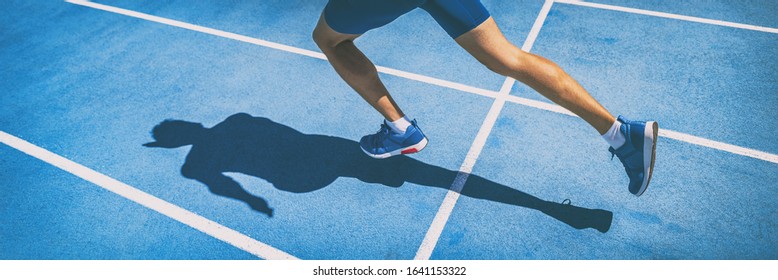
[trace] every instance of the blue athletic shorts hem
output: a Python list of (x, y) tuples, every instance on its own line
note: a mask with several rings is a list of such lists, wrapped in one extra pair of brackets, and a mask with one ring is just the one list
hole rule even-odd
[(324, 17), (326, 22), (335, 31), (346, 34), (362, 34), (372, 29), (386, 25), (401, 16), (417, 8), (421, 8), (430, 14), (438, 23), (452, 38), (456, 38), (478, 26), (490, 17), (489, 13), (479, 0), (330, 0), (324, 8)]

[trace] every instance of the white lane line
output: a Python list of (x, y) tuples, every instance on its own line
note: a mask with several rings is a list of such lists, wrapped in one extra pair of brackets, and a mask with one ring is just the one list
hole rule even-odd
[[(319, 52), (309, 50), (259, 39), (224, 31), (188, 23), (129, 10), (83, 0), (66, 0), (66, 2), (118, 14), (185, 29), (230, 39), (265, 47), (319, 59), (326, 60), (325, 55)], [(497, 95), (497, 92), (482, 89), (462, 84), (413, 73), (391, 68), (380, 66), (376, 66), (378, 71), (387, 74), (443, 87), (471, 93), (493, 98)]]
[[(515, 82), (513, 78), (508, 77), (503, 84), (477, 134), (461, 166), (457, 175), (433, 220), (418, 250), (414, 259), (419, 260), (427, 260), (430, 258), (446, 224), (457, 202), (461, 192), (471, 172), (502, 109), (503, 108), (512, 87)], [(554, 0), (547, 0), (544, 4), (531, 30), (521, 49), (529, 53), (545, 20), (553, 4)]]
[(550, 103), (534, 100), (513, 95), (507, 97), (507, 101), (513, 103), (530, 107), (544, 110), (576, 117), (578, 116), (566, 109), (558, 105)]
[(753, 149), (746, 148), (721, 142), (707, 139), (683, 133), (665, 129), (659, 129), (659, 136), (677, 140), (722, 151), (744, 156), (762, 160), (778, 164), (778, 155), (773, 154)]
[(381, 66), (376, 66), (377, 70), (383, 73), (421, 82), (470, 93), (492, 98), (496, 98), (499, 94), (498, 92), (491, 91), (462, 84), (413, 73), (403, 71)]
[(51, 152), (0, 130), (0, 142), (20, 151), (72, 174), (114, 193), (182, 223), (263, 259), (282, 260), (292, 260), (297, 258), (289, 254), (253, 239), (243, 234), (208, 219), (168, 202), (158, 198), (96, 171)]
[(500, 112), (504, 106), (506, 100), (504, 96), (498, 96), (493, 103), (468, 152), (464, 160), (454, 181), (449, 189), (430, 226), (418, 250), (414, 259), (419, 260), (428, 260), (430, 257), (449, 218), (464, 186), (480, 154), (488, 136), (492, 129)]
[[(325, 56), (320, 53), (276, 43), (227, 32), (168, 19), (95, 3), (83, 0), (67, 0), (66, 2), (147, 20), (222, 37), (293, 53), (315, 58), (326, 60)], [(707, 147), (771, 162), (778, 163), (778, 155), (707, 139), (677, 132), (661, 129), (660, 136)], [(493, 98), (497, 98), (500, 93), (493, 91), (474, 87), (395, 69), (377, 66), (380, 72), (430, 84)], [(569, 111), (557, 105), (510, 95), (505, 97), (508, 102), (568, 115), (576, 116)], [(689, 137), (670, 137), (674, 135), (686, 135)], [(666, 137), (661, 131), (669, 131)], [(565, 0), (555, 0), (559, 2)]]
[(666, 18), (686, 21), (709, 24), (744, 29), (772, 33), (778, 33), (778, 28), (773, 28), (739, 23), (717, 20), (668, 13), (618, 6), (603, 4), (572, 0), (557, 0), (556, 3), (561, 3), (609, 10), (618, 11), (636, 14)]

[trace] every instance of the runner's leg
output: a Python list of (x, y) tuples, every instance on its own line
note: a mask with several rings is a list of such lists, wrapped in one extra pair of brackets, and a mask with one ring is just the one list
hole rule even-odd
[(322, 14), (313, 33), (314, 40), (325, 55), (335, 70), (341, 77), (350, 86), (366, 101), (388, 120), (393, 121), (400, 119), (404, 116), (403, 112), (395, 102), (379, 77), (375, 65), (354, 45), (353, 40), (361, 35), (355, 34), (346, 34), (340, 33), (332, 29), (327, 23)]
[(511, 77), (531, 87), (553, 102), (569, 110), (582, 118), (598, 131), (601, 135), (606, 133), (615, 121), (614, 117), (570, 76), (556, 64), (542, 57), (523, 51), (508, 41), (499, 29), (494, 20), (491, 17), (475, 28), (456, 38), (455, 41), (486, 67), (499, 74)]

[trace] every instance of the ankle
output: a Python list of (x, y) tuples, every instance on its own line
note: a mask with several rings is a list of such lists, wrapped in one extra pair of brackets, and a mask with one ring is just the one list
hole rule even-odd
[(405, 116), (402, 117), (394, 121), (387, 121), (387, 125), (395, 132), (397, 133), (404, 134), (407, 130), (407, 128), (412, 125), (411, 124), (410, 120)]
[(611, 126), (609, 130), (604, 134), (603, 133), (602, 137), (609, 145), (615, 149), (618, 149), (623, 146), (626, 142), (626, 137), (621, 132), (621, 125), (624, 125), (620, 121), (616, 120)]

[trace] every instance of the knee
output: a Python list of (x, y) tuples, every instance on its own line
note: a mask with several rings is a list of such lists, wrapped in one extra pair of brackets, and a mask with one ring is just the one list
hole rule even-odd
[(325, 46), (325, 37), (323, 34), (319, 27), (315, 28), (311, 35), (313, 40), (320, 49), (323, 49), (323, 46)]
[(321, 50), (326, 52), (327, 51), (334, 48), (338, 43), (336, 39), (330, 34), (320, 26), (317, 26), (312, 33), (312, 39)]

